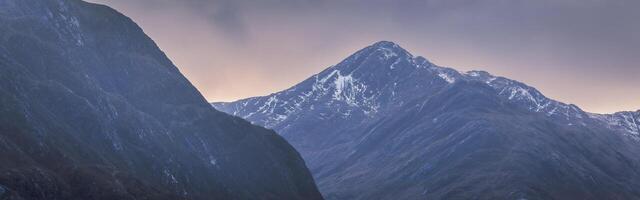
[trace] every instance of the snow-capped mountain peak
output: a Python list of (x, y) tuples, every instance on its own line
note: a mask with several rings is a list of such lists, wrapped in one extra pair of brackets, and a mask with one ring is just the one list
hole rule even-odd
[[(423, 98), (431, 92), (436, 92), (460, 81), (465, 82), (478, 82), (491, 88), (498, 97), (519, 107), (536, 113), (540, 113), (558, 120), (564, 121), (569, 125), (585, 125), (581, 120), (595, 119), (601, 121), (605, 119), (621, 119), (622, 114), (606, 117), (588, 113), (573, 104), (567, 104), (548, 98), (536, 89), (523, 83), (502, 77), (493, 75), (485, 71), (475, 71), (462, 72), (449, 68), (435, 65), (422, 56), (414, 56), (397, 44), (389, 41), (381, 41), (358, 51), (341, 62), (322, 71), (290, 89), (264, 97), (246, 99), (230, 104), (214, 103), (214, 108), (246, 118), (252, 121), (257, 121), (269, 128), (278, 127), (301, 113), (321, 110), (321, 114), (328, 118), (337, 113), (342, 119), (360, 115), (369, 118), (384, 116), (386, 110)], [(623, 129), (638, 133), (636, 126), (625, 126), (619, 127), (633, 127)], [(615, 123), (621, 123), (626, 120), (617, 120)], [(605, 121), (610, 124), (614, 122), (609, 121)]]
[[(435, 66), (423, 57), (415, 57), (396, 43), (385, 41), (381, 41), (365, 48), (348, 57), (341, 62), (313, 76), (299, 84), (287, 90), (270, 95), (266, 98), (258, 98), (246, 99), (244, 104), (260, 105), (250, 112), (237, 110), (230, 112), (242, 117), (249, 118), (257, 116), (264, 116), (257, 120), (262, 121), (266, 127), (272, 128), (277, 126), (295, 113), (316, 109), (326, 109), (327, 114), (332, 110), (339, 110), (341, 117), (349, 117), (353, 115), (363, 115), (372, 117), (383, 108), (396, 103), (397, 96), (406, 95), (400, 87), (414, 87), (421, 84), (425, 87), (431, 84), (429, 80), (434, 78), (437, 85), (444, 85), (453, 83), (460, 74), (454, 70)], [(223, 110), (226, 104), (213, 104), (217, 108)], [(254, 115), (261, 112), (263, 115)]]
[[(625, 160), (613, 166), (626, 166), (625, 170), (635, 169), (635, 165), (624, 164), (637, 154), (620, 145), (638, 131), (639, 113), (620, 113), (614, 116), (590, 114), (571, 104), (566, 104), (546, 97), (539, 91), (523, 83), (481, 71), (462, 72), (433, 64), (423, 57), (415, 57), (395, 43), (382, 41), (365, 48), (291, 88), (265, 97), (256, 97), (229, 103), (213, 103), (215, 108), (244, 118), (256, 124), (274, 129), (299, 149), (315, 176), (322, 190), (330, 197), (349, 197), (346, 199), (371, 199), (378, 193), (366, 194), (372, 188), (388, 188), (390, 192), (409, 180), (417, 184), (409, 191), (425, 191), (408, 199), (432, 198), (436, 199), (451, 198), (450, 193), (437, 193), (443, 184), (469, 183), (462, 190), (479, 186), (475, 183), (497, 176), (514, 180), (502, 182), (501, 188), (510, 188), (514, 183), (522, 185), (505, 192), (517, 199), (526, 197), (519, 188), (530, 188), (530, 182), (524, 183), (519, 180), (532, 180), (546, 175), (537, 188), (549, 187), (548, 191), (555, 191), (556, 186), (550, 186), (548, 180), (558, 179), (557, 172), (572, 173), (574, 185), (582, 186), (593, 183), (593, 188), (602, 188), (601, 183), (593, 180), (606, 180), (611, 177), (584, 178), (584, 172), (609, 165), (594, 165), (582, 161), (595, 158), (611, 158), (621, 156), (616, 152), (625, 152)], [(503, 176), (505, 169), (516, 170), (515, 174), (524, 176)], [(449, 182), (450, 174), (460, 174), (474, 170)], [(496, 189), (496, 182), (491, 182), (485, 191)], [(523, 164), (544, 166), (523, 168)], [(612, 159), (604, 159), (601, 163), (610, 163)], [(625, 175), (620, 181), (630, 180)], [(535, 197), (531, 199), (542, 199), (550, 197)], [(606, 152), (599, 148), (611, 148)], [(477, 174), (487, 175), (480, 177), (473, 177)]]

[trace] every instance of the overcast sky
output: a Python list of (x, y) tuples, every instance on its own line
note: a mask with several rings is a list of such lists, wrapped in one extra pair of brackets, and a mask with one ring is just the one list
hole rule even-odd
[(640, 0), (488, 0), (484, 1), (460, 0), (152, 0), (89, 0), (113, 7), (136, 21), (158, 44), (209, 101), (227, 101), (272, 93), (290, 87), (327, 67), (337, 63), (355, 51), (380, 40), (394, 41), (414, 54), (424, 56), (436, 64), (464, 71), (478, 69), (524, 82), (539, 89), (547, 96), (568, 103), (573, 103), (590, 112), (608, 113), (623, 110), (640, 110)]

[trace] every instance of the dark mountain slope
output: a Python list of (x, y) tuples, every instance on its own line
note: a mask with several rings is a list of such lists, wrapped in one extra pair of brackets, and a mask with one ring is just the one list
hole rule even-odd
[(284, 140), (272, 131), (252, 125), (245, 121), (214, 110), (138, 26), (128, 18), (107, 7), (74, 0), (0, 0), (0, 161), (0, 199), (322, 199), (300, 155)]
[(276, 130), (298, 149), (306, 160), (324, 195), (330, 199), (640, 199), (640, 159), (636, 156), (640, 151), (636, 134), (621, 128), (611, 128), (595, 114), (586, 113), (579, 108), (549, 99), (533, 88), (519, 82), (477, 71), (461, 73), (452, 69), (437, 66), (420, 57), (415, 57), (394, 43), (379, 42), (358, 52), (339, 63), (287, 90), (263, 97), (255, 97), (231, 103), (213, 103), (214, 107)]

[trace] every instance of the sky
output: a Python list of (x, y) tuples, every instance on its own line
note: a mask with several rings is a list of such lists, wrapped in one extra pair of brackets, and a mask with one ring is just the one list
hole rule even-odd
[(423, 56), (438, 65), (449, 67), (462, 71), (481, 70), (520, 81), (537, 88), (550, 98), (577, 105), (589, 112), (604, 113), (640, 109), (640, 11), (640, 1), (633, 0), (394, 0), (88, 0), (92, 2), (108, 5), (130, 17), (144, 29), (181, 71), (201, 92), (210, 101), (230, 101), (255, 96), (267, 95), (290, 87), (340, 61), (358, 50), (381, 40), (393, 41), (417, 56)]

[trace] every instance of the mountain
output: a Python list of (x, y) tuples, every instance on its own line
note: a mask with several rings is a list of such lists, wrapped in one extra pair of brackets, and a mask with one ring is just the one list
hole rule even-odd
[(213, 103), (214, 108), (246, 119), (255, 124), (276, 130), (298, 150), (306, 161), (326, 199), (640, 199), (640, 150), (638, 126), (638, 112), (603, 115), (588, 113), (576, 106), (549, 99), (535, 89), (519, 82), (480, 71), (460, 72), (450, 68), (438, 66), (421, 57), (414, 56), (395, 43), (382, 41), (360, 50), (339, 63), (286, 90), (262, 97), (255, 97), (228, 103)]
[(626, 135), (635, 139), (636, 140), (640, 140), (640, 110), (634, 112), (630, 111), (619, 112), (612, 114), (591, 114), (591, 117), (597, 119), (611, 129), (622, 131)]
[(76, 0), (0, 0), (0, 199), (45, 199), (49, 200), (62, 199), (263, 199), (322, 199), (311, 175), (297, 151), (275, 132), (251, 124), (245, 120), (214, 110), (148, 36), (130, 19), (108, 7)]

